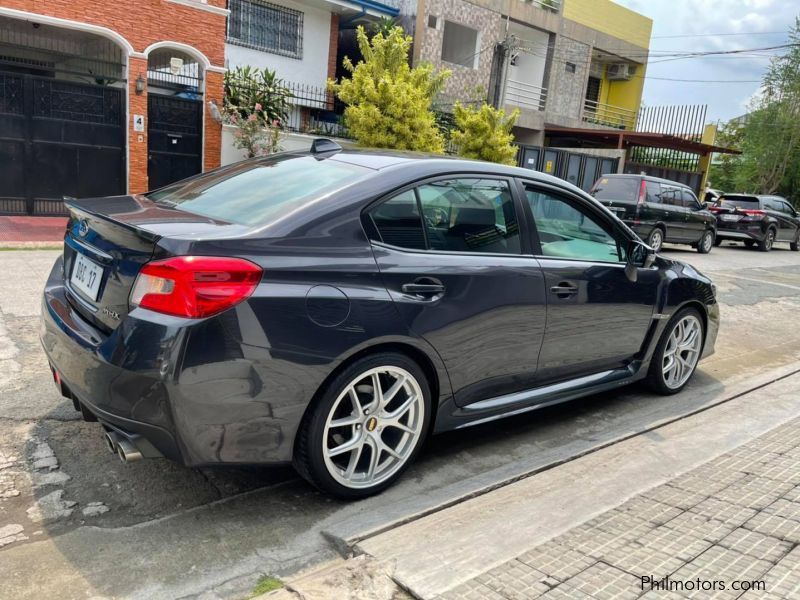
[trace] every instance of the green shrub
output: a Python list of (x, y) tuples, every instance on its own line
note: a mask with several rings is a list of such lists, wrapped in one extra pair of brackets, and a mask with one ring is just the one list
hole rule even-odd
[(485, 103), (478, 108), (464, 106), (457, 102), (454, 106), (454, 119), (456, 128), (452, 133), (451, 138), (457, 149), (458, 156), (510, 165), (516, 165), (517, 148), (513, 144), (512, 129), (519, 115), (519, 111), (515, 109), (507, 119), (503, 110), (499, 110)]

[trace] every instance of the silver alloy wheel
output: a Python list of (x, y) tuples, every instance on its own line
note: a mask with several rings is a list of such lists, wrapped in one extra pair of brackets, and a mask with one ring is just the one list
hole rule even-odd
[(765, 246), (768, 250), (772, 248), (774, 241), (774, 239), (775, 235), (772, 229), (768, 230), (767, 235), (765, 242)]
[(339, 483), (350, 488), (368, 488), (379, 484), (392, 476), (407, 462), (421, 436), (425, 414), (425, 403), (420, 385), (412, 374), (398, 366), (382, 366), (367, 370), (352, 380), (335, 401), (327, 418), (323, 435), (323, 456), (328, 473)]
[(701, 242), (702, 246), (702, 250), (705, 252), (709, 252), (713, 244), (714, 237), (711, 231), (707, 230)]
[(680, 388), (690, 377), (699, 359), (702, 345), (702, 327), (698, 318), (691, 314), (684, 317), (677, 322), (669, 336), (663, 355), (662, 370), (666, 386), (671, 389)]
[(661, 229), (657, 228), (653, 230), (650, 236), (650, 245), (655, 252), (659, 252), (663, 244), (663, 235)]

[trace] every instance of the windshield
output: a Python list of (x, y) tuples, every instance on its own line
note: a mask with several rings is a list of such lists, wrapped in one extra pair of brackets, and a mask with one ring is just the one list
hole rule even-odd
[(627, 177), (623, 178), (602, 177), (596, 183), (592, 191), (592, 195), (599, 200), (611, 200), (637, 202), (640, 184), (640, 179)]
[(758, 197), (754, 196), (723, 196), (719, 199), (719, 203), (724, 207), (733, 208), (735, 207), (747, 209), (758, 209), (760, 206)]
[(320, 160), (312, 156), (302, 156), (287, 154), (260, 159), (245, 161), (169, 185), (147, 195), (151, 200), (171, 206), (183, 211), (229, 222), (248, 225), (262, 225), (290, 210), (339, 190), (359, 180), (374, 171), (368, 168), (328, 159)]

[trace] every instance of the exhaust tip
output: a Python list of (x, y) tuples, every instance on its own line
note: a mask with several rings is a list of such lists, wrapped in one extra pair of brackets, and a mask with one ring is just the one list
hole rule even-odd
[(106, 431), (104, 435), (104, 439), (107, 447), (109, 451), (113, 454), (117, 453), (118, 437), (116, 433), (110, 431)]
[(121, 461), (125, 463), (134, 462), (142, 459), (143, 457), (140, 451), (130, 442), (124, 439), (119, 439), (116, 448), (117, 453)]

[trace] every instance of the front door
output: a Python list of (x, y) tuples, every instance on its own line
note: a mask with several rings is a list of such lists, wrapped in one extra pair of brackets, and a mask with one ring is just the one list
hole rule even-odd
[(658, 271), (640, 269), (637, 283), (633, 283), (626, 277), (624, 268), (627, 238), (608, 217), (582, 199), (539, 184), (526, 183), (525, 196), (535, 232), (534, 251), (543, 271), (547, 300), (547, 326), (538, 364), (537, 380), (541, 383), (557, 381), (624, 366), (638, 357), (652, 320), (659, 282)]
[(375, 256), (385, 285), (410, 330), (430, 343), (442, 358), (448, 371), (458, 405), (464, 406), (473, 402), (534, 387), (534, 379), (545, 326), (545, 299), (542, 273), (535, 259), (522, 255), (521, 235), (517, 210), (508, 180), (471, 176), (433, 180), (399, 193), (371, 210)]
[(201, 172), (202, 168), (202, 121), (203, 107), (202, 100), (181, 98), (173, 96), (150, 94), (148, 98), (148, 166), (149, 188), (156, 189)]

